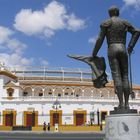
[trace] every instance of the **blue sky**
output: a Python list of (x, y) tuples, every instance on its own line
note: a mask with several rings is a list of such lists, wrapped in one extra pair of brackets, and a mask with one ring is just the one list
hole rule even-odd
[[(67, 54), (91, 55), (92, 51), (94, 47), (95, 41), (99, 32), (101, 22), (108, 18), (108, 8), (113, 5), (117, 5), (121, 10), (121, 17), (126, 19), (136, 27), (140, 29), (140, 0), (1, 0), (0, 3), (0, 61), (5, 63), (6, 66), (14, 66), (18, 67), (25, 66), (43, 66), (55, 68), (56, 67), (79, 68), (89, 69), (89, 67), (85, 64), (71, 59), (67, 57)], [(132, 56), (132, 61), (133, 83), (140, 84), (139, 72), (140, 70), (139, 63), (140, 65), (140, 41), (138, 41), (135, 48), (135, 52)], [(107, 62), (107, 72), (110, 73), (110, 69), (108, 65), (107, 52), (107, 45), (105, 40), (103, 45), (98, 55), (100, 56), (104, 56)], [(130, 36), (128, 33), (127, 43), (129, 42)]]

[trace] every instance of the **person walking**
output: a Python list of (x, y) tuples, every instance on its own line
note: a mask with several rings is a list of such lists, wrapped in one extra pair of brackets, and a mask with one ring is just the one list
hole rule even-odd
[(50, 124), (49, 122), (47, 127), (48, 131), (50, 131)]
[(46, 131), (46, 122), (44, 120), (43, 126), (43, 130)]

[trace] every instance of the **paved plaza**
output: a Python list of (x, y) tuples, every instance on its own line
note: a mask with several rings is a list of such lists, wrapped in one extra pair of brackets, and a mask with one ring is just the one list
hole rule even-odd
[(85, 132), (87, 133), (79, 132), (56, 132), (58, 133), (52, 132), (25, 132), (16, 131), (12, 132), (0, 132), (0, 140), (103, 140), (104, 138), (104, 133), (100, 132), (99, 133), (93, 132)]

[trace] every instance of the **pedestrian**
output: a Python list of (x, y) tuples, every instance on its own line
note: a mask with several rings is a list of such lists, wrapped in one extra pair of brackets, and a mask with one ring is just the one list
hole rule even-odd
[(46, 131), (46, 122), (44, 120), (43, 126), (43, 130)]
[(48, 127), (47, 128), (49, 132), (50, 130), (50, 123), (48, 123)]

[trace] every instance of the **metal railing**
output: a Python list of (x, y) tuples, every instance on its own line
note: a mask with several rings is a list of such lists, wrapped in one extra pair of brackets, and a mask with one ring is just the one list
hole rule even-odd
[(11, 67), (7, 68), (7, 69), (17, 76), (18, 76), (19, 81), (20, 80), (51, 80), (68, 81), (66, 80), (71, 81), (69, 80), (74, 81), (84, 81), (91, 82), (91, 80), (92, 74), (90, 70), (77, 68), (78, 69), (62, 68), (64, 67), (59, 68), (55, 68), (41, 67), (19, 67), (11, 68), (13, 67), (9, 68)]

